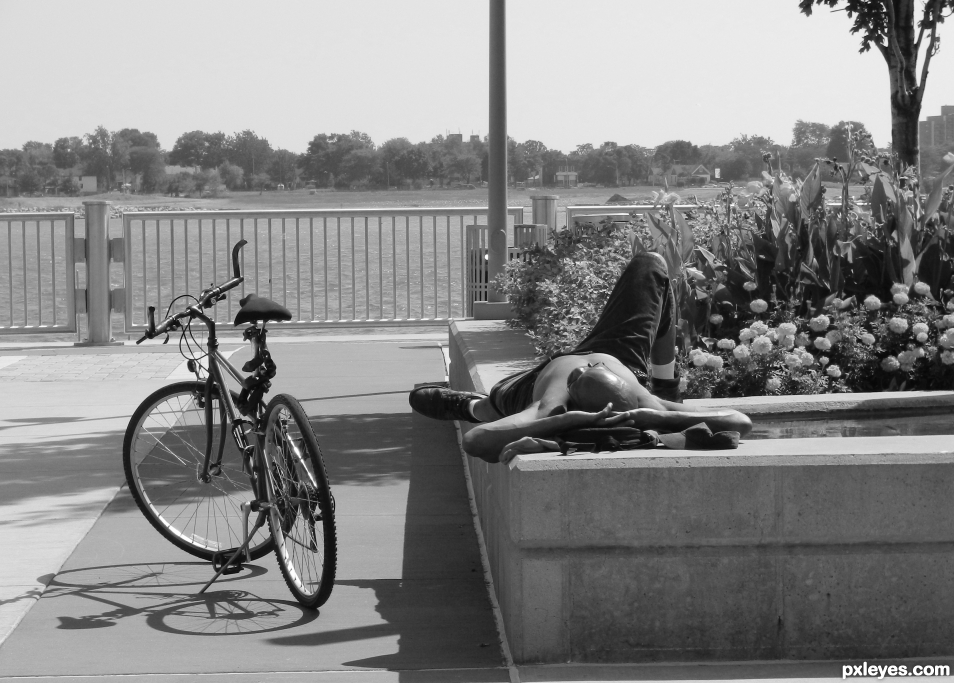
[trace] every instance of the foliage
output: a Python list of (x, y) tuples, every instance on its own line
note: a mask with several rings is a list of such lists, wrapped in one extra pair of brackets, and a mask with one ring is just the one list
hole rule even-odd
[[(595, 322), (612, 285), (633, 251), (653, 250), (667, 260), (677, 304), (679, 340), (689, 395), (734, 395), (954, 387), (954, 268), (954, 189), (942, 185), (954, 172), (954, 155), (950, 155), (933, 192), (923, 200), (912, 177), (896, 173), (891, 159), (872, 156), (868, 134), (857, 132), (848, 137), (850, 161), (819, 160), (802, 182), (786, 176), (767, 152), (763, 162), (772, 170), (737, 194), (730, 187), (720, 199), (686, 215), (675, 209), (676, 195), (659, 193), (656, 209), (625, 224), (606, 224), (558, 234), (545, 248), (532, 250), (525, 261), (511, 262), (501, 283), (516, 312), (515, 324), (528, 328), (541, 354), (575, 347)], [(855, 172), (870, 180), (866, 205), (850, 201), (847, 181)], [(841, 200), (826, 206), (823, 175), (842, 181)]]

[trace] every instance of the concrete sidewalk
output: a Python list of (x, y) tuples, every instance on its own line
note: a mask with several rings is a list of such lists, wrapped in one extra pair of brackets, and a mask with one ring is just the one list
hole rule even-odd
[[(295, 394), (309, 413), (325, 455), (336, 499), (339, 546), (338, 576), (332, 597), (319, 613), (301, 610), (287, 590), (272, 556), (255, 563), (256, 569), (217, 584), (206, 599), (194, 595), (212, 570), (164, 541), (145, 521), (122, 485), (121, 448), (127, 418), (146, 395), (164, 384), (177, 365), (168, 347), (118, 347), (81, 352), (71, 348), (3, 350), (0, 356), (26, 356), (0, 370), (0, 544), (6, 551), (0, 575), (0, 614), (6, 639), (0, 647), (0, 679), (60, 680), (75, 676), (100, 678), (167, 675), (227, 674), (222, 681), (243, 673), (255, 680), (321, 680), (376, 681), (508, 681), (481, 565), (453, 423), (433, 422), (410, 413), (406, 395), (415, 383), (445, 378), (444, 356), (437, 341), (423, 337), (387, 341), (364, 338), (346, 342), (292, 339), (271, 346), (280, 370), (273, 391)], [(50, 366), (87, 368), (75, 379), (51, 379)], [(123, 355), (134, 380), (117, 376)]]

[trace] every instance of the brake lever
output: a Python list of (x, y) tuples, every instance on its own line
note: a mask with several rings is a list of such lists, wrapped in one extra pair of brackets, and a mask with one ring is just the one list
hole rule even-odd
[(163, 342), (163, 345), (167, 344), (169, 341), (170, 337), (168, 333), (167, 333)]

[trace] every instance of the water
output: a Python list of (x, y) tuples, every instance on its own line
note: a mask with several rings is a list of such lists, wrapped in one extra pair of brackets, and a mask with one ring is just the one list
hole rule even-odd
[(851, 411), (839, 417), (817, 414), (796, 418), (769, 416), (753, 419), (753, 430), (745, 439), (765, 439), (831, 437), (877, 437), (954, 434), (954, 411), (950, 408), (934, 408), (915, 411), (891, 411), (869, 412)]

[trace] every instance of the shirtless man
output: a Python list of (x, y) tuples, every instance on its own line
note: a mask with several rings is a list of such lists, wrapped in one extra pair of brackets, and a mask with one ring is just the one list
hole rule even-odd
[(557, 451), (561, 449), (553, 437), (581, 428), (623, 426), (660, 432), (678, 432), (703, 422), (714, 432), (735, 431), (743, 436), (751, 430), (751, 422), (743, 413), (730, 409), (713, 410), (689, 407), (677, 402), (678, 379), (674, 377), (675, 353), (674, 299), (664, 258), (654, 253), (642, 253), (635, 256), (620, 277), (594, 329), (573, 351), (551, 357), (532, 369), (511, 376), (494, 385), (489, 396), (431, 386), (421, 387), (410, 393), (409, 402), (417, 412), (438, 419), (457, 419), (481, 424), (466, 433), (462, 442), (466, 453), (490, 462), (508, 462), (519, 454)]

